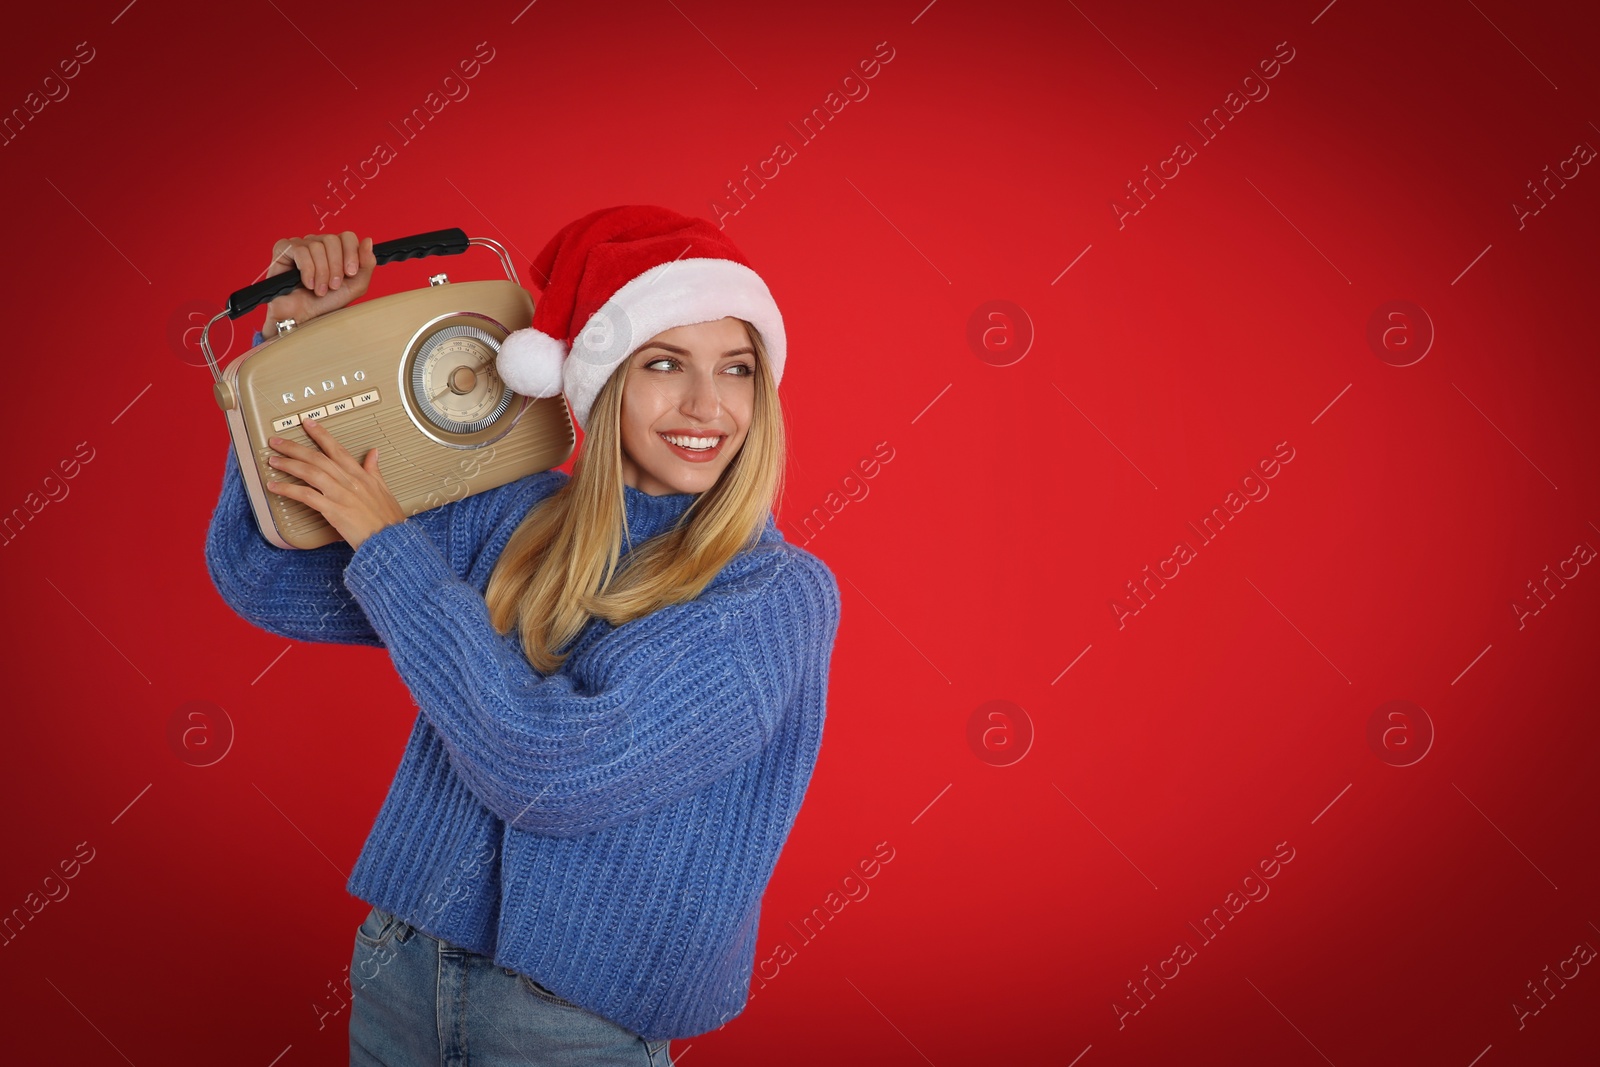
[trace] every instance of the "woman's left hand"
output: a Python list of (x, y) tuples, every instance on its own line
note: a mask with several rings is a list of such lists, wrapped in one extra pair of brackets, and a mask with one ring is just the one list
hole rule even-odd
[(324, 519), (355, 549), (376, 531), (408, 519), (378, 470), (378, 448), (372, 448), (360, 463), (315, 418), (301, 421), (301, 426), (316, 448), (274, 437), (267, 444), (282, 455), (269, 456), (269, 465), (308, 484), (300, 485), (274, 480), (266, 481), (270, 490), (300, 501), (318, 511)]

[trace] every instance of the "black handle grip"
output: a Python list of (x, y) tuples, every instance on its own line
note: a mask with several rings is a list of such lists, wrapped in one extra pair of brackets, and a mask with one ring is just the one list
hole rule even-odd
[[(449, 228), (373, 244), (373, 250), (377, 265), (409, 259), (440, 255), (454, 255), (464, 253), (470, 245), (466, 234), (461, 228)], [(292, 291), (302, 284), (299, 269), (291, 269), (258, 282), (232, 293), (228, 299), (226, 311), (229, 319), (236, 319), (262, 304)]]
[(452, 255), (464, 253), (469, 246), (467, 234), (461, 228), (450, 228), (375, 244), (373, 249), (378, 265), (403, 260), (438, 255)]

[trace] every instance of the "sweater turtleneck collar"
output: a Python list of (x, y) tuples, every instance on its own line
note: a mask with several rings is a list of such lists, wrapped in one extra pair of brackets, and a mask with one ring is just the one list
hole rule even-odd
[[(632, 542), (636, 545), (670, 528), (697, 498), (698, 494), (688, 493), (673, 493), (655, 496), (625, 484), (623, 488), (627, 526)], [(628, 546), (625, 538), (624, 549)]]

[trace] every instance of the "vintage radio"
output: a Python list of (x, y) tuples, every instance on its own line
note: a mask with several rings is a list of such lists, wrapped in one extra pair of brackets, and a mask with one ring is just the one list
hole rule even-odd
[(509, 280), (451, 282), (443, 273), (432, 276), (428, 287), (357, 302), (298, 325), (280, 323), (278, 333), (221, 369), (207, 339), (210, 327), (225, 316), (234, 319), (302, 284), (296, 268), (236, 291), (201, 333), (201, 345), (215, 380), (215, 399), (226, 415), (239, 464), (262, 536), (279, 547), (309, 549), (340, 539), (316, 509), (265, 488), (268, 480), (302, 481), (267, 464), (269, 436), (311, 445), (302, 423), (315, 418), (358, 460), (379, 446), (382, 475), (406, 514), (415, 514), (562, 464), (571, 455), (577, 438), (564, 396), (533, 399), (510, 391), (495, 370), (500, 345), (511, 331), (531, 325), (533, 305), (502, 246), (451, 228), (373, 245), (377, 263), (464, 253), (473, 244), (496, 252)]

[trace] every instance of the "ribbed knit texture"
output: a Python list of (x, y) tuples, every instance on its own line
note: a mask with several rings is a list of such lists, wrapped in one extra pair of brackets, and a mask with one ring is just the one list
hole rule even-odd
[[(224, 601), (252, 625), (292, 639), (385, 647), (419, 709), (401, 763), (347, 885), (349, 892), (448, 942), (488, 955), (572, 1001), (652, 1040), (704, 1034), (740, 1013), (748, 998), (761, 898), (804, 796), (820, 746), (831, 653), (841, 608), (836, 579), (819, 559), (784, 540), (771, 516), (758, 544), (729, 563), (697, 599), (617, 627), (591, 619), (558, 672), (544, 676), (523, 655), (518, 633), (496, 634), (483, 597), (488, 576), (511, 534), (531, 507), (565, 483), (564, 472), (542, 472), (428, 511), (379, 531), (354, 551), (343, 540), (312, 550), (280, 550), (259, 535), (232, 449), (205, 545), (209, 572)], [(689, 494), (655, 496), (624, 487), (632, 548), (672, 526), (695, 498)]]

